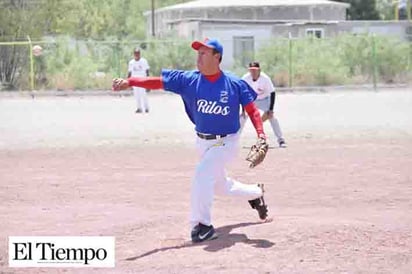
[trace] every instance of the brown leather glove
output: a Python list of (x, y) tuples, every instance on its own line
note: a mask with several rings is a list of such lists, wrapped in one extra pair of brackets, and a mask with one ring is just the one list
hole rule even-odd
[(269, 147), (270, 146), (266, 143), (266, 139), (262, 138), (259, 138), (256, 143), (251, 148), (251, 149), (246, 158), (246, 160), (250, 162), (249, 168), (253, 168), (263, 162), (264, 159), (268, 151)]

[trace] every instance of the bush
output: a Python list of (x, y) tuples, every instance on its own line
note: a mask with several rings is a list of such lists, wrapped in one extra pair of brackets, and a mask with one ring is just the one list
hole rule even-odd
[(376, 39), (376, 59), (378, 76), (386, 83), (391, 83), (405, 80), (404, 78), (407, 73), (410, 60), (410, 53), (411, 55), (410, 46), (406, 43), (402, 43), (401, 41), (394, 39), (383, 39), (381, 36)]
[(149, 42), (148, 41), (147, 49), (143, 52), (150, 65), (152, 75), (160, 75), (162, 68), (179, 69), (184, 70), (188, 70), (196, 68), (195, 55), (193, 50), (190, 46), (190, 41), (184, 40), (178, 40), (162, 41), (154, 40)]
[[(277, 86), (288, 86), (291, 80), (293, 86), (359, 84), (372, 83), (375, 71), (379, 82), (392, 83), (406, 82), (412, 80), (412, 44), (392, 38), (366, 35), (355, 36), (346, 34), (335, 38), (321, 39), (312, 38), (291, 40), (281, 39), (271, 40), (260, 48), (256, 55), (256, 60), (261, 61), (262, 68), (274, 81)], [(129, 41), (78, 41), (63, 38), (51, 43), (42, 45), (44, 49), (42, 57), (35, 57), (36, 88), (43, 88), (67, 90), (80, 89), (106, 89), (110, 88), (112, 77), (127, 77), (127, 67), (129, 60), (133, 58), (133, 49), (137, 46), (142, 47), (142, 56), (147, 59), (151, 68), (151, 75), (160, 75), (161, 68), (184, 69), (195, 69), (195, 54), (190, 45), (190, 41), (173, 39), (169, 40)], [(17, 71), (17, 89), (30, 88), (28, 56), (26, 49), (25, 61)], [(240, 76), (245, 73), (245, 67), (236, 62), (231, 71)]]
[(58, 41), (54, 46), (55, 47), (50, 49), (44, 54), (47, 54), (47, 77), (50, 88), (55, 88), (65, 90), (70, 89), (78, 89), (80, 90), (94, 88), (90, 79), (98, 70), (98, 64), (86, 50), (86, 52), (82, 51), (77, 43), (73, 44), (67, 39), (63, 39)]
[[(407, 81), (411, 74), (411, 60), (412, 48), (408, 43), (393, 38), (383, 37), (373, 37), (369, 35), (354, 36), (346, 34), (335, 38), (323, 39), (309, 38), (296, 40), (279, 39), (271, 41), (260, 49), (257, 55), (257, 60), (263, 60), (262, 65), (263, 69), (275, 82), (277, 86), (286, 86), (292, 80), (293, 85), (332, 85), (370, 83), (376, 68), (378, 81), (388, 83)], [(292, 75), (289, 74), (291, 64)], [(290, 63), (290, 53), (292, 62)], [(375, 46), (375, 54), (373, 50)]]

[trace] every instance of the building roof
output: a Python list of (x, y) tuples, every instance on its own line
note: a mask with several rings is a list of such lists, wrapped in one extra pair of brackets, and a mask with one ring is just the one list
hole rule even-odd
[(197, 0), (165, 7), (157, 10), (159, 11), (166, 10), (186, 9), (209, 8), (242, 7), (255, 7), (294, 6), (320, 5), (333, 5), (340, 6), (348, 8), (350, 4), (332, 1), (324, 0)]
[(185, 19), (178, 18), (180, 19), (168, 20), (164, 21), (169, 24), (174, 24), (182, 22), (190, 22), (192, 21), (208, 23), (233, 24), (233, 23), (238, 24), (243, 24), (241, 23), (258, 25), (260, 24), (283, 25), (299, 25), (314, 24), (331, 25), (339, 23), (341, 21), (329, 20), (318, 20), (314, 21), (302, 20), (253, 20), (253, 21), (246, 19), (219, 19), (213, 18), (215, 19), (203, 18), (183, 18)]

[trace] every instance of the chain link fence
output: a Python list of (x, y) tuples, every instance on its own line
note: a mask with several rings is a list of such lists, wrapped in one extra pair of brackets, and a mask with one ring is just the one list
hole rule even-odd
[[(67, 37), (52, 41), (36, 41), (0, 42), (0, 89), (8, 90), (107, 90), (113, 77), (127, 77), (127, 63), (133, 56), (133, 48), (138, 47), (142, 48), (142, 56), (148, 60), (152, 75), (159, 75), (161, 68), (195, 69), (195, 55), (189, 45), (191, 41), (185, 40), (112, 41), (77, 41)], [(343, 35), (335, 38), (278, 39), (274, 40), (260, 41), (259, 49), (252, 52), (237, 53), (232, 71), (240, 76), (246, 72), (245, 60), (259, 60), (263, 69), (274, 81), (277, 86), (282, 87), (347, 85), (372, 85), (376, 87), (381, 84), (408, 84), (412, 82), (412, 43), (391, 38), (369, 35)], [(42, 49), (41, 55), (35, 56), (32, 50), (34, 45), (40, 45)]]

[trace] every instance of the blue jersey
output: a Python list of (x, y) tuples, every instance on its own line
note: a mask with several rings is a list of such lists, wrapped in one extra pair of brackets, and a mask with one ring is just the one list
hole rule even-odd
[(164, 89), (181, 95), (185, 106), (185, 110), (190, 119), (195, 125), (195, 130), (202, 133), (219, 135), (236, 133), (240, 127), (239, 117), (240, 109), (240, 105), (244, 106), (255, 100), (257, 96), (256, 92), (244, 81), (237, 77), (223, 71), (220, 76), (216, 81), (212, 83), (198, 71), (162, 70), (162, 77)]

